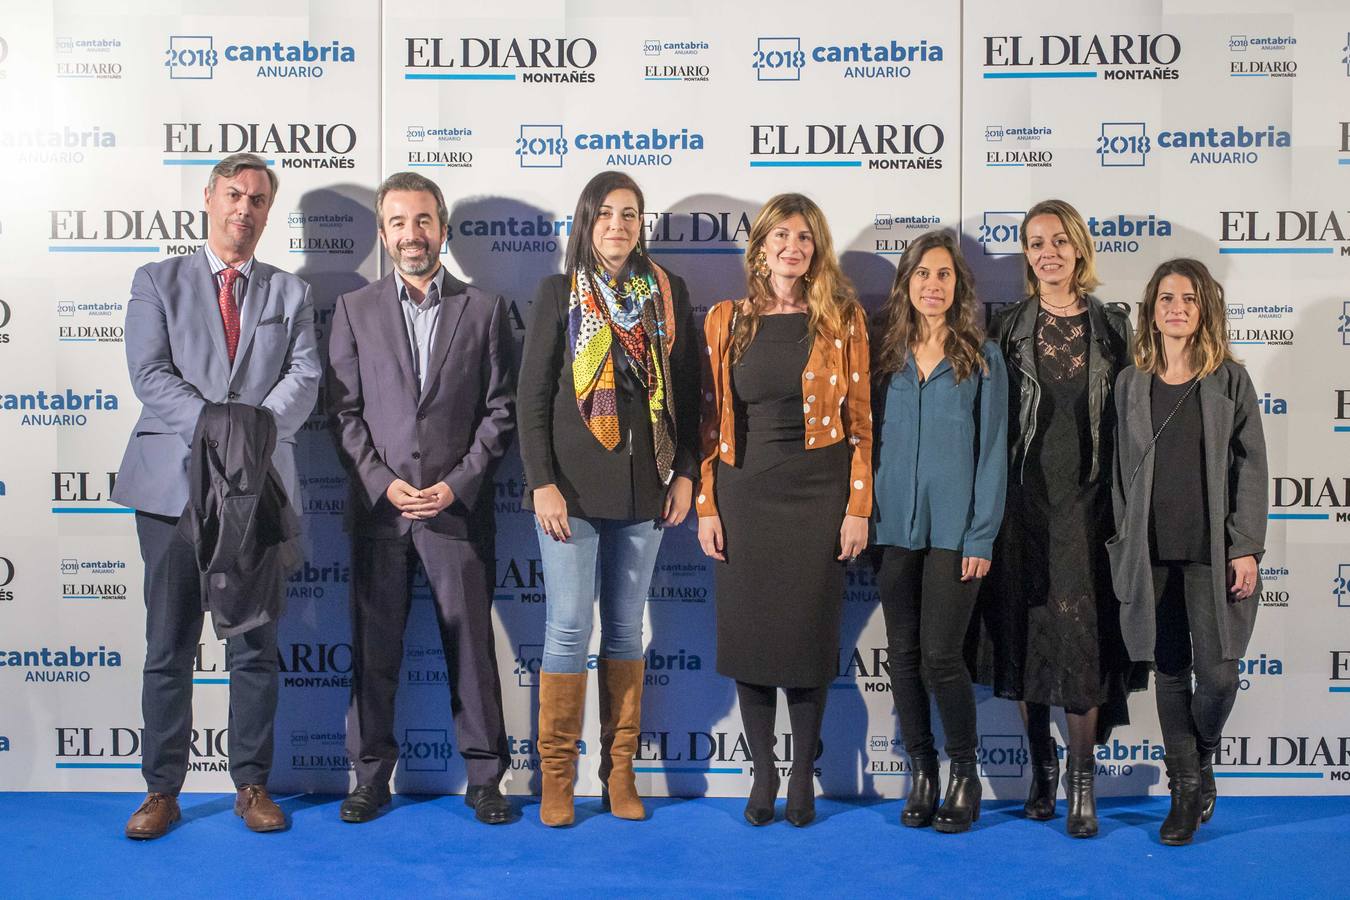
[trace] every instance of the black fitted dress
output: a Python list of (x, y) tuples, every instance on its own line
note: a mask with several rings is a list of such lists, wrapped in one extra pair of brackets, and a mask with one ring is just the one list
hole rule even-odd
[(1006, 567), (1024, 580), (1018, 593), (1026, 603), (1025, 661), (1018, 698), (1079, 713), (1104, 705), (1102, 726), (1116, 725), (1124, 714), (1125, 677), (1129, 667), (1119, 635), (1119, 607), (1110, 585), (1104, 546), (1113, 529), (1110, 502), (1109, 459), (1097, 481), (1087, 481), (1093, 447), (1088, 414), (1088, 315), (1056, 316), (1039, 311), (1035, 329), (1037, 378), (1041, 387), (1037, 432), (1027, 454), (1024, 482), (1009, 481)]
[(849, 444), (845, 441), (815, 450), (805, 448), (801, 380), (810, 350), (806, 314), (763, 316), (755, 339), (731, 371), (739, 456), (736, 467), (717, 462), (716, 498), (724, 531), (726, 562), (715, 564), (718, 673), (747, 683), (788, 687), (819, 687), (836, 677), (844, 579), (844, 565), (838, 561), (838, 538), (848, 500)]

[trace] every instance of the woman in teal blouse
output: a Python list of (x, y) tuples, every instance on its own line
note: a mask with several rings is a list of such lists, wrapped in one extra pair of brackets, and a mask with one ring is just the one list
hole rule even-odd
[[(887, 629), (891, 680), (901, 732), (913, 776), (901, 823), (946, 832), (966, 831), (978, 817), (981, 790), (976, 760), (977, 741), (975, 699), (961, 651), (981, 580), (989, 570), (993, 544), (1002, 519), (1007, 470), (1007, 378), (1002, 356), (977, 323), (973, 280), (953, 233), (935, 230), (911, 242), (903, 257), (874, 342), (875, 542), (882, 549), (878, 583)], [(939, 790), (937, 756), (930, 721), (930, 691), (941, 715), (951, 767), (946, 798), (937, 810)]]

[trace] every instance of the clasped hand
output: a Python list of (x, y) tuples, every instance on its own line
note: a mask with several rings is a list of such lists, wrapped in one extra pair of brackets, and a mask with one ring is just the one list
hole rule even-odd
[(394, 507), (399, 510), (403, 517), (412, 520), (424, 520), (433, 517), (450, 505), (454, 499), (453, 490), (443, 481), (426, 488), (418, 489), (401, 479), (395, 479), (386, 490), (386, 496)]

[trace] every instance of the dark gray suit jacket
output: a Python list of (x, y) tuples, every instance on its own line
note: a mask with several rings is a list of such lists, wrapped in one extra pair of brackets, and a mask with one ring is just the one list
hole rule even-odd
[(489, 541), (492, 535), (492, 472), (509, 446), (515, 427), (514, 345), (504, 300), (462, 283), (445, 272), (441, 297), (442, 307), (433, 337), (425, 385), (420, 391), (414, 372), (411, 348), (393, 274), (338, 298), (331, 327), (326, 378), (327, 409), (340, 457), (352, 480), (352, 497), (348, 507), (348, 527), (356, 534), (375, 537), (405, 534), (412, 525), (387, 499), (384, 492), (397, 477), (420, 489), (444, 481), (456, 495), (453, 503), (424, 526), (450, 537)]
[[(1226, 362), (1198, 384), (1206, 465), (1205, 480), (1210, 528), (1209, 542), (1214, 602), (1225, 660), (1242, 657), (1252, 632), (1262, 586), (1259, 576), (1254, 594), (1241, 602), (1228, 599), (1226, 561), (1252, 554), (1259, 561), (1264, 553), (1268, 507), (1267, 457), (1260, 411), (1253, 384), (1245, 368), (1234, 362)], [(1121, 603), (1121, 631), (1132, 660), (1154, 660), (1156, 602), (1150, 559), (1149, 522), (1153, 483), (1153, 452), (1149, 447), (1154, 434), (1150, 398), (1151, 376), (1132, 366), (1122, 371), (1115, 382), (1118, 430), (1112, 494), (1117, 534), (1106, 543), (1111, 555), (1115, 591)]]

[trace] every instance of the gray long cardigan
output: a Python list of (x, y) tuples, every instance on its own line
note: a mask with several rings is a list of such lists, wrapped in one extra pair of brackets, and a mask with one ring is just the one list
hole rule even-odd
[[(1252, 633), (1261, 589), (1259, 574), (1254, 594), (1243, 601), (1230, 601), (1227, 589), (1227, 560), (1251, 555), (1260, 560), (1264, 552), (1268, 499), (1267, 457), (1260, 412), (1253, 384), (1245, 368), (1234, 362), (1226, 362), (1198, 385), (1205, 452), (1210, 561), (1213, 577), (1213, 593), (1224, 659), (1241, 658)], [(1121, 632), (1132, 660), (1154, 661), (1156, 599), (1151, 565), (1148, 532), (1153, 481), (1153, 451), (1145, 452), (1153, 436), (1150, 392), (1151, 376), (1131, 366), (1118, 375), (1115, 393), (1118, 426), (1113, 481), (1113, 507), (1117, 534), (1106, 544), (1112, 558), (1113, 584), (1121, 605)], [(1137, 468), (1138, 473), (1129, 484), (1124, 483)]]

